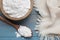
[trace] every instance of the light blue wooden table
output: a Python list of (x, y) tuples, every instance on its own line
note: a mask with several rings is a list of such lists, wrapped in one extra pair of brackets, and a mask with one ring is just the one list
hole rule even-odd
[[(34, 30), (34, 28), (36, 24), (37, 13), (33, 10), (29, 17), (21, 21), (17, 22), (15, 22), (15, 23), (23, 25), (25, 25), (31, 28), (33, 32), (33, 37), (29, 38), (27, 38), (21, 37), (17, 38), (15, 33), (16, 31), (13, 27), (1, 21), (0, 22), (0, 40), (39, 40), (39, 36), (38, 35)], [(1, 13), (0, 13), (1, 16), (3, 14)]]
[[(45, 37), (41, 38), (41, 35), (39, 39), (38, 32), (37, 34), (35, 30), (34, 30), (36, 23), (36, 21), (38, 13), (37, 14), (35, 10), (33, 10), (29, 16), (30, 17), (28, 17), (25, 19), (21, 21), (15, 22), (14, 23), (22, 25), (25, 25), (31, 28), (33, 33), (33, 37), (29, 38), (27, 38), (21, 37), (17, 38), (15, 33), (16, 31), (13, 27), (1, 21), (0, 22), (0, 40), (60, 40), (60, 36), (58, 37), (59, 36), (49, 37)], [(1, 11), (0, 13), (0, 17), (2, 15)]]

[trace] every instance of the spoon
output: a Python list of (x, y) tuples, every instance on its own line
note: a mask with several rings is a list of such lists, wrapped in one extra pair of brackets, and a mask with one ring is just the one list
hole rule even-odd
[(26, 37), (32, 37), (32, 33), (31, 29), (25, 26), (18, 25), (14, 24), (6, 19), (4, 17), (0, 16), (0, 20), (8, 24), (13, 26), (18, 32), (21, 36)]

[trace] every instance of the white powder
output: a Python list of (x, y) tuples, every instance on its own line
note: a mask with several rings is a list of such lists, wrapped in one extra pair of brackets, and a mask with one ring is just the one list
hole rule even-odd
[[(19, 27), (18, 32), (19, 32), (19, 34), (17, 34), (17, 37), (19, 37), (20, 35), (25, 37), (31, 37), (32, 36), (32, 32), (31, 29), (28, 28), (28, 27), (25, 26), (21, 26)], [(19, 34), (21, 34), (19, 35)]]
[(31, 5), (30, 0), (3, 0), (3, 8), (5, 12), (9, 14), (9, 16), (16, 18), (19, 18), (25, 16), (28, 11), (30, 8), (30, 3)]
[(17, 38), (20, 37), (22, 36), (17, 32), (15, 32)]

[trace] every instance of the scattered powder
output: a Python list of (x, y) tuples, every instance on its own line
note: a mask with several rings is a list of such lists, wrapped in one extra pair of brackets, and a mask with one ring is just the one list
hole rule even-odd
[(24, 26), (20, 26), (18, 30), (18, 33), (16, 33), (17, 38), (18, 37), (22, 36), (27, 37), (31, 37), (32, 36), (32, 32), (31, 29), (27, 28), (29, 27)]
[(15, 32), (17, 38), (20, 37), (22, 36), (17, 32)]
[(19, 18), (26, 15), (26, 14), (30, 8), (30, 3), (31, 5), (30, 0), (3, 0), (3, 8), (5, 12), (9, 14), (9, 16), (16, 18)]

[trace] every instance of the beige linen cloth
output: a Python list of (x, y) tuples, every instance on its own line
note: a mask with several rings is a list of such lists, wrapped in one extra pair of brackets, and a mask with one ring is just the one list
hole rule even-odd
[(35, 5), (33, 6), (37, 7), (38, 10), (42, 17), (39, 17), (42, 19), (39, 21), (39, 19), (37, 20), (41, 23), (38, 23), (40, 24), (35, 26), (39, 27), (36, 29), (38, 30), (40, 34), (44, 35), (53, 34), (60, 34), (60, 0), (34, 0)]

